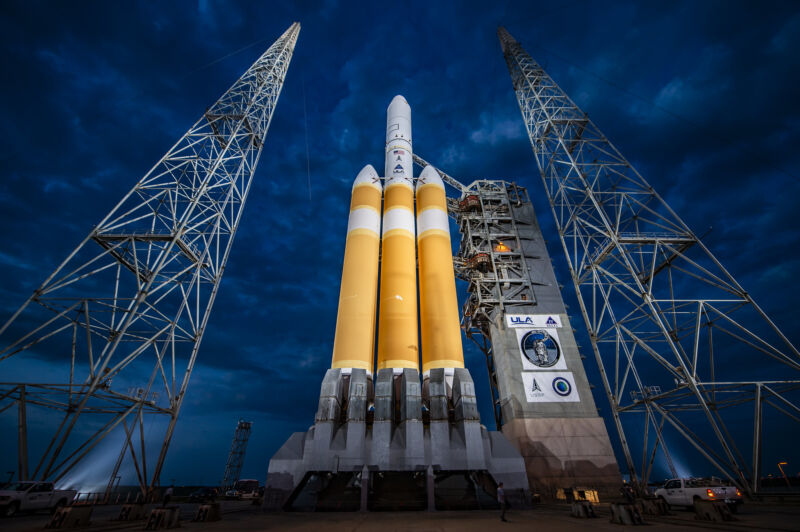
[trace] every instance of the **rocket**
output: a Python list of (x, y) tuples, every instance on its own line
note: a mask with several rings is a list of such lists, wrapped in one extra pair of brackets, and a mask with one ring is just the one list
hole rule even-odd
[[(414, 182), (410, 106), (399, 94), (391, 102), (387, 110), (387, 121), (383, 186), (374, 168), (368, 164), (358, 175), (353, 186), (337, 319), (332, 366), (346, 371), (360, 367), (372, 375), (375, 332), (375, 314), (378, 307), (377, 348), (377, 371), (391, 368), (395, 374), (407, 369), (420, 370), (420, 346), (418, 334), (421, 330), (422, 371), (426, 374), (433, 368), (464, 368), (459, 317), (444, 183), (435, 169), (428, 165)], [(419, 256), (419, 308), (417, 298), (417, 252)], [(383, 196), (383, 211), (381, 220), (381, 196)]]
[(444, 183), (439, 174), (431, 165), (424, 168), (416, 182), (416, 216), (419, 263), (419, 285), (423, 375), (436, 368), (463, 368), (464, 364), (456, 289)]
[(387, 110), (385, 161), (384, 207), (382, 237), (380, 299), (378, 335), (377, 369), (391, 368), (398, 370), (409, 368), (419, 370), (417, 304), (413, 169), (411, 126), (411, 110), (406, 100), (398, 95), (393, 98)]
[(352, 190), (343, 268), (333, 353), (332, 368), (347, 370), (354, 368), (365, 369), (370, 376), (373, 371), (375, 319), (376, 313), (380, 238), (382, 185), (377, 172), (371, 165), (367, 165), (357, 175)]

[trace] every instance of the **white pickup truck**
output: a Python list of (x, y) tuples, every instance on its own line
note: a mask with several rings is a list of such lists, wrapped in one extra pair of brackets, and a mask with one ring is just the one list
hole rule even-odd
[(656, 490), (655, 495), (664, 500), (669, 506), (693, 506), (696, 500), (720, 500), (725, 502), (734, 514), (743, 501), (741, 492), (734, 486), (729, 485), (717, 478), (688, 478), (686, 479), (672, 479), (667, 481), (662, 488)]
[(76, 490), (56, 490), (52, 482), (20, 481), (0, 489), (0, 512), (8, 518), (19, 512), (53, 509), (69, 504), (75, 498)]

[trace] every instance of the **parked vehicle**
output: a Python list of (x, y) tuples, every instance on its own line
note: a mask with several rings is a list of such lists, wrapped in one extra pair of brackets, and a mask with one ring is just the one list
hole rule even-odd
[(209, 501), (214, 502), (217, 496), (217, 489), (213, 488), (204, 487), (194, 491), (190, 494), (189, 498), (189, 502), (205, 502)]
[(70, 503), (75, 498), (76, 490), (56, 490), (52, 482), (22, 481), (11, 484), (0, 490), (0, 510), (4, 516), (9, 517), (24, 511), (34, 511), (47, 509), (53, 510)]
[(669, 506), (693, 506), (696, 500), (720, 500), (725, 502), (733, 513), (737, 511), (739, 505), (743, 504), (742, 494), (739, 489), (719, 479), (713, 478), (693, 478), (668, 480), (663, 487), (656, 490), (655, 495), (664, 500)]
[(255, 479), (243, 479), (236, 482), (233, 489), (229, 490), (225, 493), (226, 498), (241, 499), (258, 498), (259, 481)]

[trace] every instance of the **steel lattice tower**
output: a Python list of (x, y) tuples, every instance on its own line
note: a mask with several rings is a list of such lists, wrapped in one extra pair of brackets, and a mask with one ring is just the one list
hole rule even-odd
[[(63, 381), (1, 383), (0, 410), (19, 404), (19, 473), (22, 478), (62, 479), (114, 429), (123, 446), (109, 480), (109, 490), (121, 464), (129, 452), (142, 490), (157, 485), (169, 445), (255, 171), (301, 26), (295, 22), (200, 118), (67, 257), (1, 329), (0, 373), (9, 358), (44, 356), (64, 362)], [(30, 476), (28, 470), (25, 416), (26, 404), (61, 411), (61, 422)], [(144, 421), (147, 414), (163, 414), (168, 421), (149, 480)]]
[[(711, 252), (588, 118), (503, 27), (497, 32), (567, 260), (631, 477), (646, 484), (659, 448), (675, 476), (675, 470), (664, 436), (684, 438), (723, 474), (751, 493), (759, 491), (763, 406), (770, 405), (792, 422), (799, 423), (800, 353)], [(728, 428), (747, 419), (753, 429), (752, 460), (747, 460)], [(628, 421), (639, 415), (638, 437), (643, 439), (641, 459), (636, 466), (623, 423), (623, 414)], [(754, 368), (744, 380), (741, 375), (746, 367)]]
[(227, 461), (223, 479), (221, 485), (221, 494), (224, 495), (227, 490), (234, 488), (236, 483), (239, 479), (244, 460), (248, 440), (251, 432), (252, 422), (248, 422), (243, 420), (239, 420), (236, 429)]

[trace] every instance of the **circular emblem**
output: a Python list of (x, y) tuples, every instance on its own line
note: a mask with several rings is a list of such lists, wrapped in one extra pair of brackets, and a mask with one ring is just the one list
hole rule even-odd
[(552, 385), (554, 390), (556, 394), (563, 397), (568, 396), (571, 392), (571, 385), (568, 380), (562, 377), (558, 377), (553, 380)]
[(527, 359), (536, 366), (542, 368), (546, 368), (551, 367), (557, 363), (560, 357), (560, 350), (556, 341), (544, 330), (533, 330), (526, 333), (521, 340), (521, 349)]

